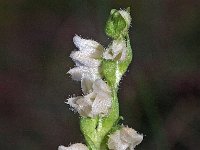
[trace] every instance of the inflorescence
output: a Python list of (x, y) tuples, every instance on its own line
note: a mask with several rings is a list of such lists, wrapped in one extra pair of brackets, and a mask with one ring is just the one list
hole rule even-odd
[(119, 109), (117, 97), (118, 86), (122, 76), (126, 71), (132, 59), (132, 52), (128, 32), (131, 22), (131, 17), (128, 9), (126, 10), (117, 10), (113, 9), (107, 22), (105, 31), (107, 35), (113, 39), (110, 45), (106, 48), (94, 40), (84, 39), (77, 35), (74, 36), (73, 41), (78, 50), (72, 51), (70, 55), (76, 65), (76, 66), (68, 71), (73, 80), (80, 81), (83, 94), (82, 96), (72, 97), (68, 98), (66, 102), (76, 112), (78, 112), (81, 117), (80, 126), (81, 126), (81, 130), (85, 138), (87, 146), (81, 143), (73, 144), (67, 147), (59, 145), (58, 150), (108, 150), (106, 149), (114, 150), (134, 150), (135, 146), (141, 143), (143, 139), (143, 135), (137, 133), (134, 129), (118, 124), (118, 122), (121, 118), (119, 115)]

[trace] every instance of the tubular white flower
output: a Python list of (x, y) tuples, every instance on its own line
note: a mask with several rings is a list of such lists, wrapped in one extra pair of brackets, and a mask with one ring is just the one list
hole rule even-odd
[(80, 51), (72, 51), (72, 54), (71, 52), (70, 56), (75, 62), (77, 66), (81, 66), (85, 65), (83, 66), (94, 67), (98, 67), (100, 64), (101, 63), (100, 60), (93, 58), (90, 56), (88, 55), (90, 54)]
[(80, 96), (67, 99), (67, 104), (68, 104), (82, 116), (87, 117), (94, 117), (98, 115), (104, 116), (108, 114), (111, 106), (112, 97), (111, 95), (111, 91), (108, 85), (101, 79), (97, 79), (92, 85), (92, 91), (88, 94), (84, 96)]
[(94, 81), (95, 80), (99, 78), (100, 78), (99, 69), (97, 68), (92, 68), (84, 66), (80, 66), (78, 67), (77, 67), (70, 69), (67, 73), (71, 74), (73, 80), (80, 81), (84, 78), (87, 78)]
[(106, 50), (103, 54), (103, 58), (106, 59), (114, 60), (118, 60), (122, 61), (125, 60), (126, 56), (127, 49), (126, 42), (125, 40), (114, 40), (112, 43)]
[(124, 127), (119, 130), (115, 131), (114, 133), (109, 136), (108, 143), (108, 148), (112, 150), (135, 150), (133, 149), (137, 146), (136, 145), (140, 144), (143, 139), (143, 135), (138, 134), (134, 129), (126, 127)]
[(81, 85), (83, 93), (86, 94), (90, 92), (91, 92), (93, 83), (96, 79), (100, 79), (101, 77), (99, 72), (99, 67), (101, 63), (101, 59), (102, 55), (104, 49), (102, 45), (95, 41), (81, 38), (80, 36), (76, 35), (73, 39), (75, 46), (80, 50), (78, 51), (72, 51), (72, 54), (71, 52), (70, 56), (74, 61), (75, 62), (77, 67), (73, 68), (68, 71), (69, 74), (71, 74), (73, 80), (81, 81)]
[(74, 144), (70, 145), (72, 146), (66, 147), (62, 145), (58, 147), (58, 150), (89, 150), (84, 144), (80, 143), (78, 143)]
[(93, 82), (97, 79), (100, 79), (101, 77), (99, 72), (99, 68), (92, 68), (84, 66), (80, 66), (78, 67), (77, 67), (70, 69), (67, 73), (71, 74), (72, 79), (77, 81), (81, 81), (81, 87), (84, 94), (88, 93), (92, 90), (92, 86)]
[(70, 56), (75, 62), (77, 66), (84, 66), (93, 67), (97, 67), (99, 66), (101, 62), (100, 59), (102, 55), (104, 49), (102, 45), (95, 41), (81, 38), (80, 36), (76, 35), (73, 39), (75, 46), (80, 50), (78, 51), (72, 51), (72, 54), (71, 52)]

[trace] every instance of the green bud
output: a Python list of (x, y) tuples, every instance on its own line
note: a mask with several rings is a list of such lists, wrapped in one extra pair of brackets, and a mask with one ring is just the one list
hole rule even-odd
[(105, 31), (108, 36), (114, 39), (118, 39), (125, 36), (127, 33), (130, 26), (131, 18), (130, 16), (129, 9), (125, 10), (120, 10), (112, 9), (110, 13), (110, 15), (106, 23)]

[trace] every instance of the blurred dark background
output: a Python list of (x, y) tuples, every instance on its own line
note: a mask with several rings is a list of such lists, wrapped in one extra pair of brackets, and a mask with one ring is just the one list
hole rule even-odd
[(134, 60), (129, 69), (121, 84), (119, 93), (121, 114), (125, 119), (123, 123), (127, 124), (145, 135), (144, 140), (137, 148), (137, 150), (200, 150), (200, 144), (200, 52), (200, 3), (196, 0), (109, 0), (100, 0), (96, 1), (90, 0), (0, 0), (0, 149), (11, 150), (56, 150), (59, 144), (66, 145), (77, 142), (84, 142), (83, 137), (80, 133), (79, 128), (79, 120), (78, 115), (70, 111), (68, 106), (64, 102), (68, 96), (74, 94), (81, 95), (80, 84), (72, 80), (66, 73), (74, 64), (69, 57), (70, 52), (75, 49), (72, 39), (75, 34), (81, 35), (85, 38), (91, 38), (97, 40), (105, 46), (111, 41), (106, 37), (104, 31), (105, 22), (112, 8), (125, 8), (130, 6), (133, 20), (130, 32), (132, 45), (134, 52)]

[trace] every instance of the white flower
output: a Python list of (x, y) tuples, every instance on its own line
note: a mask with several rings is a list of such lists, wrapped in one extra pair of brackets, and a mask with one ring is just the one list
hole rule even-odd
[(80, 67), (76, 67), (69, 70), (68, 73), (71, 74), (73, 80), (80, 81), (83, 79), (81, 78), (89, 78), (89, 79), (94, 81), (95, 80), (99, 78), (100, 78), (100, 76), (98, 68), (92, 68), (84, 66), (78, 66)]
[(92, 90), (92, 86), (93, 82), (97, 79), (100, 79), (101, 77), (99, 72), (99, 68), (92, 68), (84, 66), (78, 66), (80, 67), (76, 67), (69, 70), (68, 73), (71, 74), (73, 80), (80, 81), (81, 81), (81, 87), (84, 94), (88, 93)]
[(114, 40), (112, 43), (106, 50), (103, 54), (103, 58), (105, 59), (118, 60), (122, 61), (125, 60), (127, 51), (126, 41), (124, 40)]
[(72, 79), (79, 81), (81, 81), (81, 84), (82, 90), (84, 94), (89, 93), (92, 89), (92, 85), (95, 80), (101, 78), (100, 74), (99, 67), (101, 63), (101, 59), (102, 55), (104, 49), (102, 45), (95, 41), (91, 40), (83, 39), (80, 37), (76, 35), (73, 39), (75, 46), (80, 50), (78, 51), (72, 51), (72, 54), (71, 52), (70, 56), (74, 61), (75, 62), (77, 67), (71, 69), (67, 72), (72, 75)]
[(75, 62), (77, 66), (84, 66), (93, 67), (97, 67), (99, 66), (101, 62), (100, 59), (102, 55), (104, 49), (102, 45), (95, 41), (86, 39), (82, 39), (81, 37), (76, 35), (75, 37), (74, 35), (73, 41), (75, 45), (79, 50), (80, 51), (72, 51), (72, 54), (71, 52), (70, 56)]
[(109, 136), (108, 143), (108, 148), (112, 150), (135, 150), (133, 149), (137, 146), (136, 145), (140, 144), (143, 139), (143, 135), (138, 134), (134, 129), (126, 127), (124, 127), (119, 130), (115, 131), (114, 133)]
[(67, 101), (67, 105), (68, 104), (74, 109), (82, 116), (89, 117), (94, 117), (98, 115), (104, 116), (107, 115), (111, 106), (112, 97), (111, 95), (111, 91), (108, 85), (101, 79), (97, 79), (92, 85), (92, 91), (88, 94), (84, 96), (73, 97), (68, 99)]
[(62, 146), (62, 145), (58, 147), (58, 150), (89, 150), (84, 144), (80, 143), (75, 143), (77, 144), (72, 144), (72, 145), (68, 147)]

